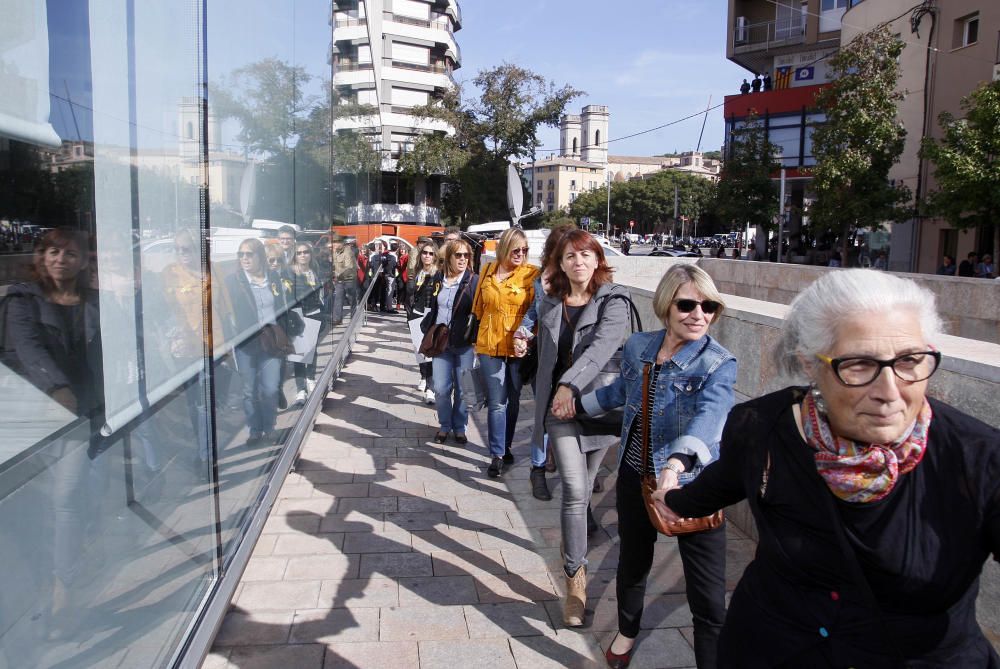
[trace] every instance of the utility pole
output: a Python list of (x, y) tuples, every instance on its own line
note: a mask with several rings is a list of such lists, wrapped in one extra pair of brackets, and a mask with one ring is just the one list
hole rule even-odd
[(783, 229), (785, 218), (785, 203), (786, 181), (786, 172), (785, 168), (781, 168), (780, 173), (780, 187), (778, 225), (777, 252), (777, 262), (782, 263), (782, 241)]
[(611, 182), (610, 171), (606, 166), (606, 178), (607, 200), (607, 215), (606, 220), (607, 234), (609, 241), (611, 238), (610, 208), (610, 199), (611, 191), (610, 186)]

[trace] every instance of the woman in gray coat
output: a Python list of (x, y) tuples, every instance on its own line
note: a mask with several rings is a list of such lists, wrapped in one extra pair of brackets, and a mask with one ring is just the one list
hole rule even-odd
[(625, 299), (608, 299), (615, 294), (628, 295), (627, 290), (611, 282), (612, 268), (608, 266), (599, 242), (586, 231), (572, 230), (561, 239), (553, 255), (557, 267), (550, 279), (550, 290), (541, 304), (538, 323), (538, 360), (534, 434), (538, 440), (547, 431), (562, 477), (562, 547), (567, 584), (567, 596), (564, 606), (564, 621), (567, 626), (583, 626), (586, 583), (587, 522), (586, 515), (596, 474), (607, 450), (618, 438), (617, 428), (575, 419), (575, 401), (582, 393), (609, 382), (602, 370), (629, 334), (629, 310)]

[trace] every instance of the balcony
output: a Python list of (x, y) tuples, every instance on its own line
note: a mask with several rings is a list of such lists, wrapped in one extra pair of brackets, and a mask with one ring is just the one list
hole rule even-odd
[(805, 41), (806, 25), (804, 16), (799, 15), (791, 18), (752, 24), (735, 24), (733, 31), (732, 53), (737, 54), (770, 50), (778, 47), (801, 44)]
[(385, 223), (403, 223), (429, 225), (440, 225), (440, 208), (422, 205), (404, 204), (375, 204), (371, 205), (360, 205), (346, 209), (346, 224)]

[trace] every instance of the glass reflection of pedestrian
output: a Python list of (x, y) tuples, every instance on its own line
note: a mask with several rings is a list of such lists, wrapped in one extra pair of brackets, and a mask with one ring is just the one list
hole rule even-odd
[(352, 248), (344, 243), (343, 237), (336, 236), (331, 239), (332, 274), (333, 280), (333, 297), (331, 321), (334, 326), (340, 325), (343, 319), (345, 302), (350, 306), (350, 314), (353, 318), (357, 304), (357, 297), (358, 273), (359, 265)]
[(31, 409), (58, 418), (57, 404), (76, 418), (89, 419), (89, 423), (50, 443), (39, 453), (38, 463), (47, 465), (49, 510), (52, 518), (53, 551), (50, 555), (35, 555), (35, 559), (52, 569), (51, 600), (47, 605), (54, 636), (70, 636), (80, 617), (74, 609), (85, 604), (78, 600), (80, 567), (85, 563), (85, 535), (101, 517), (97, 510), (100, 492), (106, 487), (107, 459), (101, 456), (99, 430), (103, 423), (103, 383), (97, 292), (90, 287), (89, 246), (85, 234), (62, 228), (47, 232), (35, 246), (30, 281), (9, 287), (4, 362), (54, 401)]
[[(437, 245), (432, 241), (425, 240), (417, 245), (408, 270), (408, 282), (406, 307), (408, 320), (422, 318), (424, 314), (431, 306), (431, 301), (435, 299), (434, 292), (434, 279), (439, 269)], [(435, 399), (432, 376), (433, 360), (428, 360), (419, 364), (420, 378), (417, 388), (418, 392), (424, 393), (424, 399), (427, 404), (433, 404)]]
[[(306, 242), (297, 242), (295, 246), (295, 260), (291, 267), (294, 303), (301, 308), (305, 316), (318, 319), (322, 308), (321, 291), (322, 286), (319, 279), (317, 266), (313, 259), (313, 246)], [(296, 403), (303, 404), (315, 386), (315, 351), (311, 362), (293, 362), (293, 371), (297, 390)]]
[[(286, 291), (291, 291), (294, 282), (289, 264), (286, 260), (288, 254), (294, 255), (294, 239), (291, 243), (290, 247), (286, 252), (287, 238), (287, 232), (285, 238), (265, 243), (265, 250), (267, 258), (267, 270), (277, 272)], [(283, 392), (284, 382), (287, 377), (287, 360), (282, 356), (280, 368), (278, 405), (278, 409), (287, 409), (287, 401)]]
[[(204, 353), (203, 295), (204, 285), (200, 263), (200, 248), (193, 235), (187, 230), (182, 230), (173, 238), (176, 261), (167, 265), (160, 275), (167, 327), (166, 333), (168, 352), (175, 369), (183, 369), (199, 362)], [(206, 432), (205, 405), (202, 384), (196, 382), (188, 385), (184, 392), (189, 417), (198, 442), (198, 448), (193, 465), (202, 481), (208, 480), (208, 440)], [(220, 346), (231, 331), (227, 320), (232, 318), (232, 309), (227, 292), (221, 284), (213, 281), (215, 288), (212, 293), (214, 343)], [(217, 396), (222, 397), (226, 393), (220, 393), (217, 387)]]
[(280, 387), (281, 363), (287, 351), (274, 349), (275, 338), (265, 330), (272, 328), (282, 328), (278, 336), (287, 335), (284, 328), (285, 314), (290, 298), (290, 294), (279, 272), (269, 269), (264, 245), (259, 239), (249, 238), (241, 242), (238, 253), (239, 269), (225, 281), (233, 306), (236, 331), (242, 340), (235, 350), (236, 360), (243, 386), (243, 407), (249, 431), (248, 446), (277, 438), (274, 432)]

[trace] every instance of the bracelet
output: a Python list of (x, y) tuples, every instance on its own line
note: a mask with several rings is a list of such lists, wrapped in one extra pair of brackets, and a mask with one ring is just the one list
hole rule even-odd
[(685, 472), (683, 466), (675, 462), (668, 461), (666, 464), (666, 468), (667, 468), (674, 472), (679, 476)]

